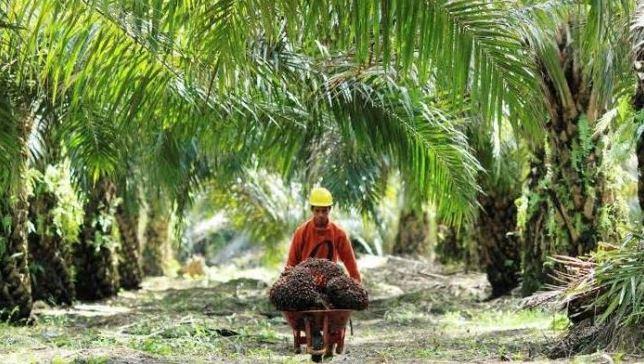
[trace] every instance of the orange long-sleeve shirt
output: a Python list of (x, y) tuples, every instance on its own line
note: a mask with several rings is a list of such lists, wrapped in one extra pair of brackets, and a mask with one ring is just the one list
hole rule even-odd
[(289, 267), (294, 266), (307, 259), (315, 252), (314, 258), (329, 258), (329, 251), (327, 241), (331, 242), (333, 246), (333, 253), (331, 257), (332, 262), (337, 262), (338, 258), (343, 262), (348, 271), (350, 277), (359, 282), (361, 281), (353, 249), (347, 235), (342, 229), (332, 222), (329, 222), (325, 228), (320, 228), (316, 227), (312, 218), (298, 227), (295, 232), (292, 241), (286, 266)]

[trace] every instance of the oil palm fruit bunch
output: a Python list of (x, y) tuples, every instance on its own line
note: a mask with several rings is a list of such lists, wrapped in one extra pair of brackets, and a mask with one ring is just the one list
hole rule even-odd
[(294, 268), (284, 271), (269, 291), (269, 296), (272, 303), (277, 308), (281, 310), (297, 310), (313, 308), (321, 308), (319, 295), (314, 284), (312, 275), (305, 269), (294, 267)]
[(362, 310), (368, 306), (368, 298), (366, 290), (358, 283), (349, 278), (337, 264), (325, 259), (310, 258), (294, 267), (285, 270), (271, 288), (269, 292), (270, 301), (280, 310), (301, 310), (337, 308)]
[(297, 266), (308, 270), (312, 276), (317, 289), (323, 291), (327, 284), (328, 280), (338, 277), (346, 276), (344, 272), (340, 266), (326, 259), (309, 258)]
[(368, 295), (366, 290), (358, 283), (352, 279), (346, 276), (340, 276), (329, 280), (326, 289), (327, 294), (330, 299), (333, 306), (337, 308), (357, 310), (365, 310), (368, 306)]

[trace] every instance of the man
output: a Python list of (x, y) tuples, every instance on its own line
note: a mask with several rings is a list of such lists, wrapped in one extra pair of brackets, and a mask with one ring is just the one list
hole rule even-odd
[(319, 187), (312, 189), (309, 200), (313, 217), (298, 227), (294, 234), (290, 249), (286, 268), (294, 266), (310, 257), (317, 258), (325, 258), (335, 262), (339, 259), (343, 262), (351, 278), (358, 282), (362, 282), (357, 266), (353, 249), (346, 233), (337, 225), (329, 220), (329, 216), (333, 203), (332, 195), (327, 189)]

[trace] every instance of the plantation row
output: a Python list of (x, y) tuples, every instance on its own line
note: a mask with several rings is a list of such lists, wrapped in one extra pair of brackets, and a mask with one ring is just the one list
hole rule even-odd
[[(65, 304), (114, 296), (119, 288), (137, 289), (143, 276), (167, 273), (173, 259), (211, 248), (207, 240), (222, 249), (238, 235), (266, 249), (266, 261), (279, 260), (279, 252), (307, 210), (303, 197), (319, 183), (332, 190), (339, 215), (355, 222), (349, 230), (354, 246), (371, 253), (434, 256), (441, 262), (458, 261), (486, 271), (494, 298), (514, 292), (527, 296), (556, 284), (554, 291), (532, 297), (535, 304), (556, 300), (568, 302), (573, 329), (575, 351), (616, 346), (641, 349), (644, 257), (641, 231), (644, 200), (644, 14), (644, 3), (632, 1), (431, 1), (395, 0), (369, 2), (283, 0), (212, 1), (0, 0), (0, 316), (8, 321), (28, 322), (34, 300)], [(218, 214), (225, 215), (227, 233), (196, 238), (196, 226)]]

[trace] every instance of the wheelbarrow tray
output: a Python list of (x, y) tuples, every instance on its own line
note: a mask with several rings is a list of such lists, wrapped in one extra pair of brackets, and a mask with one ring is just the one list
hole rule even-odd
[[(294, 340), (294, 348), (297, 353), (301, 352), (299, 346), (303, 344), (307, 346), (307, 353), (314, 355), (328, 354), (333, 352), (333, 346), (336, 345), (336, 353), (341, 354), (344, 348), (344, 342), (346, 326), (353, 310), (343, 309), (329, 309), (325, 310), (289, 311), (281, 311), (293, 330)], [(320, 349), (314, 349), (312, 338), (316, 330), (322, 332), (323, 347)]]

